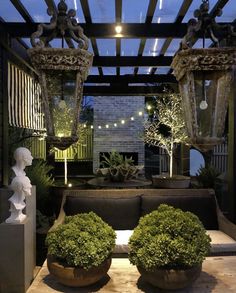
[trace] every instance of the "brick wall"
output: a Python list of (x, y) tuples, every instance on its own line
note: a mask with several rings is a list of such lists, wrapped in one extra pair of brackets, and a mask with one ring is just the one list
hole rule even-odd
[[(144, 144), (140, 136), (143, 131), (143, 118), (138, 115), (139, 111), (144, 111), (144, 97), (138, 96), (115, 96), (103, 97), (94, 97), (94, 137), (93, 160), (93, 170), (95, 171), (99, 166), (99, 157), (100, 153), (115, 150), (119, 152), (138, 153), (138, 164), (144, 164)], [(121, 124), (121, 119), (125, 119), (125, 124)], [(134, 121), (131, 121), (130, 117), (134, 117)], [(117, 123), (117, 127), (114, 127), (114, 123)], [(109, 124), (109, 128), (105, 127)], [(100, 125), (102, 129), (98, 129)]]

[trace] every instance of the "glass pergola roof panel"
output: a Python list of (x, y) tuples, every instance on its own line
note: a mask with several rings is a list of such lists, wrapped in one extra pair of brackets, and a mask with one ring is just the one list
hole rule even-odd
[(143, 56), (158, 56), (160, 53), (160, 51), (165, 40), (163, 39), (147, 39), (145, 45), (144, 49)]
[(22, 42), (23, 40), (30, 49), (32, 46), (30, 40), (30, 38), (22, 38)]
[(115, 23), (115, 0), (88, 0), (92, 21), (94, 23)]
[(155, 73), (156, 74), (167, 74), (171, 69), (171, 67), (167, 66), (165, 67), (158, 67)]
[(233, 22), (236, 18), (236, 5), (235, 1), (230, 1), (224, 6), (222, 15), (220, 17), (216, 17), (216, 22)]
[(140, 39), (121, 39), (121, 56), (136, 56), (138, 55), (138, 51), (140, 42)]
[(155, 23), (170, 23), (174, 22), (177, 16), (177, 14), (181, 6), (183, 1), (175, 0), (159, 0), (157, 3), (152, 22)]
[(182, 39), (173, 39), (170, 44), (165, 54), (165, 56), (174, 56), (174, 55), (179, 48), (180, 44), (180, 43)]
[(146, 18), (147, 11), (149, 3), (149, 1), (147, 0), (138, 1), (136, 0), (123, 0), (122, 3), (122, 22), (125, 23), (144, 23)]
[[(196, 43), (194, 44), (193, 48), (203, 48), (203, 39), (198, 39)], [(211, 39), (205, 39), (205, 48), (209, 47), (212, 43)]]
[(99, 75), (99, 72), (97, 67), (91, 67), (89, 71), (89, 75)]
[(150, 73), (152, 69), (152, 67), (139, 67), (138, 72), (138, 74), (150, 74)]
[(101, 56), (115, 56), (116, 54), (116, 40), (114, 39), (97, 39), (97, 44), (100, 57)]
[[(83, 11), (81, 5), (80, 0), (66, 0), (66, 3), (68, 7), (68, 11), (70, 9), (74, 9), (76, 12), (76, 17), (75, 17), (78, 23), (85, 23), (85, 19), (83, 13)], [(61, 0), (54, 0), (54, 1), (56, 5), (57, 6), (60, 1)], [(32, 2), (32, 0), (28, 0), (26, 1)], [(41, 3), (42, 0), (40, 0)]]
[(17, 10), (9, 0), (0, 0), (0, 16), (4, 21), (13, 22), (25, 22), (23, 18), (21, 16)]
[(102, 67), (102, 68), (104, 75), (115, 75), (116, 73), (116, 67)]
[(120, 75), (133, 74), (134, 70), (134, 67), (121, 67), (120, 70)]
[[(182, 22), (185, 23), (186, 23), (192, 18), (194, 18), (194, 12), (197, 8), (198, 10), (202, 2), (203, 1), (198, 0), (193, 0), (193, 1), (188, 10)], [(211, 0), (210, 2), (209, 0), (210, 10), (214, 7), (218, 0)]]
[(21, 0), (21, 1), (23, 5), (29, 13), (35, 22), (39, 22), (41, 23), (45, 22), (49, 22), (51, 17), (47, 13), (47, 8), (48, 8), (45, 2), (46, 1), (34, 1), (33, 6), (32, 4), (32, 0)]

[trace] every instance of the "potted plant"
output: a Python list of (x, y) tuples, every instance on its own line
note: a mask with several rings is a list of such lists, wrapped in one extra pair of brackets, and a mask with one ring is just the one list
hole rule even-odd
[(159, 288), (168, 289), (178, 289), (183, 288), (191, 284), (200, 274), (202, 263), (205, 257), (209, 253), (210, 247), (210, 238), (207, 234), (202, 224), (196, 215), (189, 212), (184, 212), (171, 206), (161, 204), (158, 209), (142, 217), (129, 240), (129, 259), (132, 264), (136, 265), (144, 280)]
[(115, 245), (115, 233), (113, 229), (94, 213), (90, 212), (91, 213), (78, 214), (74, 216), (66, 216), (63, 224), (53, 227), (49, 232), (46, 239), (46, 244), (48, 247), (47, 263), (49, 271), (62, 284), (73, 287), (83, 287), (94, 283), (101, 279), (107, 272), (111, 264), (111, 254)]
[(101, 162), (102, 168), (97, 169), (97, 175), (102, 176), (103, 176), (108, 180), (114, 182), (123, 182), (131, 179), (136, 177), (140, 171), (141, 170), (143, 169), (143, 166), (138, 166), (134, 165), (134, 162), (131, 155), (130, 159), (126, 157), (116, 151), (113, 151), (109, 153), (109, 157), (104, 154), (102, 155), (103, 159)]
[(169, 157), (169, 174), (161, 175), (152, 175), (153, 184), (159, 187), (166, 188), (185, 188), (189, 186), (190, 182), (190, 177), (178, 175), (173, 175), (173, 163), (174, 151), (179, 143), (187, 143), (188, 139), (187, 135), (185, 131), (185, 125), (181, 103), (181, 99), (180, 95), (172, 93), (166, 93), (156, 99), (156, 105), (155, 109), (156, 115), (153, 120), (146, 123), (144, 127), (144, 142), (150, 145), (158, 146), (165, 149)]
[(196, 175), (196, 179), (198, 183), (201, 188), (211, 188), (215, 189), (218, 182), (220, 182), (220, 180), (219, 175), (221, 174), (215, 167), (211, 166), (207, 166), (205, 167), (201, 166), (198, 170)]

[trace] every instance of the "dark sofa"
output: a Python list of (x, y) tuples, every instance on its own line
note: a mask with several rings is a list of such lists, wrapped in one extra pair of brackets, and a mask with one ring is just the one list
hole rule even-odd
[(82, 213), (92, 211), (99, 215), (105, 221), (113, 227), (117, 233), (117, 244), (114, 253), (127, 253), (128, 249), (128, 240), (133, 230), (137, 225), (140, 217), (154, 210), (162, 203), (168, 204), (186, 211), (192, 212), (198, 216), (212, 239), (212, 245), (211, 254), (230, 254), (236, 252), (236, 227), (233, 223), (229, 222), (221, 212), (218, 207), (213, 190), (209, 189), (118, 189), (101, 189), (97, 190), (65, 190), (64, 193), (60, 212), (59, 216), (54, 225), (53, 228), (63, 222), (65, 215), (74, 215), (78, 213)]

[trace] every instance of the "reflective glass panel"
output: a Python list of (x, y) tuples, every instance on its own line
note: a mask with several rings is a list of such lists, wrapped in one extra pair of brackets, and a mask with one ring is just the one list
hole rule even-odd
[(99, 72), (97, 67), (91, 67), (89, 71), (89, 75), (99, 75)]
[(183, 0), (158, 0), (157, 3), (155, 11), (152, 22), (155, 23), (171, 23), (175, 21), (177, 15), (180, 8), (182, 4)]
[(3, 21), (14, 22), (25, 22), (23, 18), (21, 16), (17, 10), (9, 0), (0, 0), (0, 17), (1, 17), (5, 20)]
[[(203, 48), (203, 40), (202, 39), (198, 39), (196, 43), (194, 44), (193, 48)], [(205, 48), (209, 47), (212, 43), (213, 42), (209, 39), (205, 39)]]
[(97, 44), (100, 57), (101, 56), (115, 56), (116, 54), (116, 40), (114, 39), (97, 39)]
[(129, 74), (133, 74), (134, 70), (134, 67), (121, 67), (120, 70), (120, 74), (123, 75)]
[(158, 56), (165, 40), (163, 39), (147, 39), (145, 45), (144, 49), (143, 56)]
[(122, 3), (122, 22), (125, 23), (144, 23), (146, 18), (147, 11), (149, 2), (148, 0), (136, 1), (138, 0), (123, 0)]
[(180, 44), (180, 43), (182, 39), (173, 39), (170, 44), (165, 54), (165, 56), (173, 56), (179, 48)]
[(115, 75), (116, 73), (116, 67), (102, 67), (102, 68), (104, 75)]
[[(76, 12), (76, 18), (77, 22), (81, 23), (85, 23), (85, 21), (81, 5), (80, 0), (66, 0), (66, 3), (68, 7), (68, 11), (70, 9), (74, 9)], [(57, 6), (60, 1), (61, 0), (54, 0), (54, 1)], [(31, 1), (33, 0), (29, 0), (27, 1)]]
[(93, 23), (115, 23), (115, 0), (88, 0), (88, 2)]
[(30, 49), (32, 46), (30, 40), (30, 38), (22, 38), (22, 42), (23, 40)]
[(140, 42), (140, 39), (121, 39), (121, 56), (136, 56), (138, 55), (138, 51)]
[[(186, 23), (192, 18), (194, 18), (194, 12), (197, 8), (198, 10), (201, 4), (201, 1), (197, 0), (193, 0), (193, 1), (188, 10), (182, 22), (185, 23)], [(210, 10), (214, 7), (218, 0), (213, 0), (209, 1), (210, 3)]]
[(231, 22), (235, 20), (236, 18), (236, 2), (231, 0), (226, 4), (222, 10), (223, 10), (222, 16), (218, 17), (216, 17), (216, 22)]
[(168, 72), (172, 69), (169, 67), (158, 67), (155, 73), (156, 74), (165, 74), (170, 73)]
[(152, 69), (152, 67), (139, 67), (138, 72), (138, 74), (150, 74), (150, 73)]
[(51, 17), (47, 14), (47, 10), (48, 8), (45, 2), (46, 1), (34, 1), (33, 6), (32, 4), (32, 0), (21, 0), (21, 1), (23, 5), (29, 13), (35, 22), (41, 22), (39, 23), (45, 22), (49, 22)]

